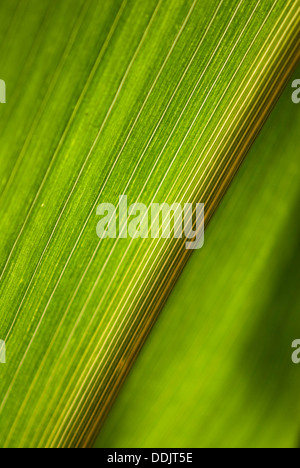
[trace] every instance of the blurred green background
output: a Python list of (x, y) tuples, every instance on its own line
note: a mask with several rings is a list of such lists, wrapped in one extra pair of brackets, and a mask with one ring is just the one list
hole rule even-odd
[[(299, 443), (300, 402), (299, 398), (300, 378), (300, 366), (294, 365), (291, 360), (293, 339), (300, 339), (300, 252), (299, 247), (300, 225), (299, 209), (300, 199), (299, 132), (300, 124), (300, 107), (291, 102), (292, 79), (247, 157), (207, 230), (205, 248), (193, 254), (140, 355), (98, 439), (96, 447), (296, 447)], [(293, 78), (300, 77), (299, 67)]]

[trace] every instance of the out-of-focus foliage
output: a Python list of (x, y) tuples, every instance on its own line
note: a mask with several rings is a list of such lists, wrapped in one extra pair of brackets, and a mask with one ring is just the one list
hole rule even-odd
[(194, 253), (174, 290), (161, 316), (135, 365), (97, 442), (98, 446), (119, 447), (295, 447), (299, 445), (300, 413), (299, 391), (300, 383), (300, 367), (292, 363), (292, 342), (300, 337), (300, 252), (299, 247), (300, 225), (299, 211), (300, 197), (299, 132), (300, 122), (299, 109), (291, 101), (291, 87), (289, 86), (257, 140), (216, 214), (207, 231), (205, 248), (200, 252)]

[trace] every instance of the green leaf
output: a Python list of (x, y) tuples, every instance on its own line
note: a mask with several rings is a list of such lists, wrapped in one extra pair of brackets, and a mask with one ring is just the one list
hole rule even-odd
[(289, 85), (280, 102), (256, 142), (207, 231), (205, 249), (194, 254), (173, 291), (161, 317), (144, 348), (97, 442), (98, 447), (286, 447), (290, 448), (299, 446), (299, 392), (300, 378), (299, 367), (292, 363), (292, 342), (300, 337), (300, 301), (298, 287), (300, 278), (299, 235), (300, 170), (298, 146), (300, 118), (299, 111), (291, 100), (292, 89)]
[(0, 366), (1, 424), (0, 445), (5, 447), (42, 446), (86, 446), (91, 444), (129, 370), (189, 256), (183, 239), (98, 239), (96, 208), (102, 201), (118, 205), (119, 195), (127, 194), (129, 202), (203, 202), (206, 206), (206, 221), (210, 219), (252, 142), (266, 119), (299, 57), (298, 5), (294, 1), (198, 0), (100, 0), (63, 0), (59, 2), (31, 0), (5, 0), (0, 4), (0, 73), (7, 86), (7, 103), (0, 107), (0, 212), (1, 223), (0, 268), (0, 338), (6, 342), (6, 364)]

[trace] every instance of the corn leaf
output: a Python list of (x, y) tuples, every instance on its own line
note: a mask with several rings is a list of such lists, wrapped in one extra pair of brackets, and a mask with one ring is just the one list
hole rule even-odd
[(0, 3), (0, 78), (6, 82), (6, 103), (0, 106), (0, 299), (0, 338), (6, 345), (6, 363), (0, 366), (0, 447), (83, 447), (91, 445), (150, 330), (190, 255), (182, 239), (99, 239), (96, 234), (97, 206), (102, 202), (118, 205), (120, 195), (126, 194), (130, 203), (204, 202), (208, 222), (286, 83), (299, 58), (299, 18), (297, 2), (282, 0), (247, 1), (243, 0), (150, 0), (146, 2), (135, 0), (42, 0), (5, 0)]

